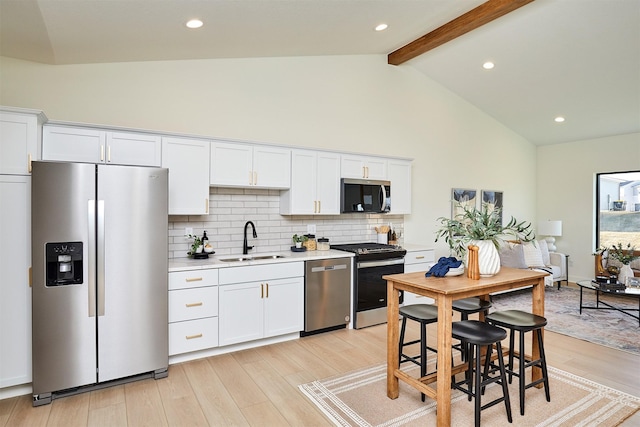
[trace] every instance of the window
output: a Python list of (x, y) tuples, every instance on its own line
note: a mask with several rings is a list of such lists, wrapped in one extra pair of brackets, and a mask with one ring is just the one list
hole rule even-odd
[(605, 247), (620, 243), (624, 246), (630, 244), (640, 251), (640, 171), (631, 171), (629, 172), (605, 173), (597, 174), (596, 183), (597, 202), (596, 247)]

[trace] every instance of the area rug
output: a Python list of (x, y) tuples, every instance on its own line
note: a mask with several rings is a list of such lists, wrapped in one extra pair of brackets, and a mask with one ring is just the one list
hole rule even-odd
[[(429, 398), (422, 402), (418, 391), (400, 381), (400, 393), (397, 399), (389, 399), (386, 394), (386, 365), (382, 364), (332, 378), (300, 385), (299, 388), (326, 416), (335, 426), (385, 426), (417, 426), (436, 425), (436, 402)], [(546, 401), (544, 390), (533, 388), (526, 390), (525, 416), (520, 415), (516, 380), (509, 387), (514, 426), (616, 426), (640, 409), (640, 399), (557, 369), (549, 368), (551, 402)], [(474, 414), (474, 403), (468, 401), (465, 394), (454, 389), (452, 393), (451, 426), (473, 426)], [(508, 425), (504, 404), (500, 403), (481, 411), (482, 426), (503, 426)], [(485, 392), (485, 402), (501, 394), (501, 386), (492, 383)]]
[[(558, 333), (602, 345), (634, 353), (640, 354), (640, 328), (638, 320), (614, 310), (603, 310), (583, 309), (581, 315), (579, 309), (579, 289), (564, 286), (560, 289), (548, 287), (545, 290), (545, 316), (549, 322), (545, 329)], [(531, 289), (495, 295), (492, 298), (493, 310), (516, 309), (531, 310)], [(622, 307), (638, 309), (638, 300), (634, 298), (611, 296), (604, 295), (601, 299)], [(596, 302), (595, 292), (590, 290), (583, 290), (583, 305), (595, 306)]]

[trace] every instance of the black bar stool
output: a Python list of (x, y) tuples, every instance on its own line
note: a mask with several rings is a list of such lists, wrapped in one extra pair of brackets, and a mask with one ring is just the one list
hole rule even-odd
[[(437, 322), (438, 314), (437, 306), (426, 304), (414, 304), (400, 307), (399, 313), (402, 317), (402, 325), (399, 340), (399, 364), (410, 361), (420, 367), (421, 377), (426, 376), (427, 356), (427, 349), (436, 353), (436, 349), (427, 346), (427, 330), (426, 328), (428, 324)], [(420, 339), (406, 342), (404, 342), (405, 331), (407, 318), (420, 323)], [(404, 353), (404, 347), (410, 345), (420, 343), (420, 354), (415, 356), (411, 356)], [(425, 396), (423, 392), (421, 396), (423, 403), (425, 400)]]
[[(480, 415), (481, 411), (501, 402), (504, 402), (509, 423), (512, 423), (512, 418), (505, 367), (503, 358), (500, 356), (502, 352), (501, 341), (507, 337), (507, 332), (499, 327), (475, 320), (452, 322), (452, 337), (461, 341), (465, 347), (469, 346), (468, 368), (465, 372), (465, 380), (458, 382), (452, 379), (452, 387), (467, 394), (469, 401), (475, 397), (475, 407), (474, 411), (476, 427), (480, 427)], [(481, 397), (485, 386), (495, 382), (502, 386), (503, 396), (483, 405), (481, 403)], [(491, 356), (494, 344), (498, 353), (498, 366), (490, 362)], [(483, 346), (487, 347), (484, 369), (484, 375), (482, 371), (482, 358), (481, 351)]]
[[(453, 301), (452, 305), (452, 309), (460, 313), (462, 321), (468, 320), (470, 314), (482, 312), (487, 313), (492, 306), (492, 302), (482, 300), (477, 297), (467, 298)], [(461, 352), (462, 361), (467, 361), (467, 353), (464, 347), (460, 344), (456, 344), (452, 347)]]
[[(507, 370), (509, 374), (509, 383), (512, 383), (512, 376), (517, 376), (519, 379), (519, 390), (520, 412), (523, 416), (525, 412), (525, 390), (538, 384), (543, 383), (547, 402), (550, 402), (550, 396), (549, 383), (546, 360), (541, 329), (547, 324), (547, 319), (541, 316), (518, 310), (507, 310), (503, 311), (497, 311), (487, 315), (485, 319), (488, 323), (506, 328), (510, 330), (509, 359)], [(525, 353), (525, 341), (524, 336), (526, 332), (530, 332), (535, 330), (538, 331), (537, 338), (537, 342), (540, 358), (535, 360), (527, 360)], [(525, 369), (534, 366), (539, 366), (542, 371), (542, 378), (527, 384), (525, 376)], [(518, 372), (514, 371), (513, 366), (514, 352), (514, 338), (516, 330), (519, 334), (519, 339)]]

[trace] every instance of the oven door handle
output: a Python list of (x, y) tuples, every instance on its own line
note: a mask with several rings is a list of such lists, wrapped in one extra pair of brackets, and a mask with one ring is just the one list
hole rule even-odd
[(404, 264), (404, 258), (397, 258), (395, 259), (382, 260), (374, 261), (365, 261), (356, 263), (358, 269), (375, 267), (395, 265)]

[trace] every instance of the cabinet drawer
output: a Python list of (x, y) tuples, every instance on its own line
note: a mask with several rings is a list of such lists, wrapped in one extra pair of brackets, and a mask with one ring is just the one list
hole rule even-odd
[(194, 270), (174, 272), (170, 272), (169, 275), (168, 284), (169, 290), (183, 289), (217, 285), (218, 283), (218, 269), (200, 269), (198, 270)]
[(169, 291), (169, 323), (174, 322), (217, 316), (218, 312), (218, 286), (209, 287)]
[(297, 277), (304, 277), (304, 262), (288, 262), (286, 263), (263, 264), (255, 265), (234, 267), (224, 268), (220, 269), (220, 284), (224, 284), (243, 283), (255, 281), (265, 281), (284, 278)]
[(422, 250), (424, 251), (407, 252), (404, 259), (405, 261), (405, 265), (410, 264), (422, 263), (429, 262), (433, 262), (435, 259), (435, 255), (433, 250)]
[(169, 324), (169, 356), (173, 355), (216, 347), (218, 346), (218, 317), (211, 317), (202, 319), (173, 323)]

